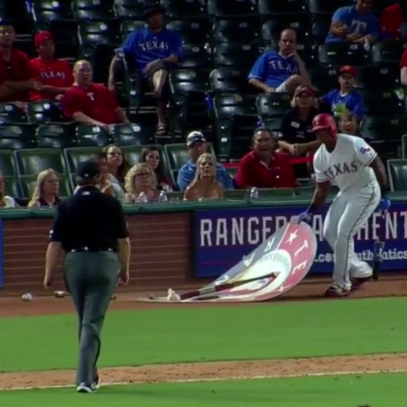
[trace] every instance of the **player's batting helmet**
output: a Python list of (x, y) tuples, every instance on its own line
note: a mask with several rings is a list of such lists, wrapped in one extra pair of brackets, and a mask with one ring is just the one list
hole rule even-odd
[(323, 113), (325, 114), (320, 114), (316, 116), (313, 120), (312, 125), (312, 131), (315, 132), (319, 130), (328, 129), (333, 137), (337, 137), (336, 136), (338, 132), (335, 120), (331, 115), (327, 114)]

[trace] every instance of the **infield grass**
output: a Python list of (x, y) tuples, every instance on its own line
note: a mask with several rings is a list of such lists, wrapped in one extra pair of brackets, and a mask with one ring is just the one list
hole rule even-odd
[[(401, 298), (322, 302), (266, 304), (234, 307), (161, 309), (129, 312), (111, 312), (107, 319), (103, 339), (103, 350), (100, 366), (140, 365), (145, 364), (228, 360), (369, 354), (380, 353), (407, 352), (407, 325), (405, 321), (406, 300)], [(245, 405), (252, 407), (274, 404), (280, 407), (326, 407), (355, 407), (360, 404), (406, 406), (405, 385), (407, 374), (389, 374), (385, 375), (367, 375), (357, 379), (351, 376), (283, 379), (198, 383), (121, 386), (105, 388), (95, 395), (78, 395), (71, 389), (0, 392), (0, 404), (7, 406), (25, 406), (29, 395), (30, 405), (53, 406), (86, 406), (119, 407), (139, 405), (145, 407), (175, 406), (180, 407), (202, 406), (223, 407)], [(74, 368), (77, 356), (77, 333), (75, 316), (62, 316), (6, 318), (0, 320), (0, 370), (5, 371), (47, 370)]]

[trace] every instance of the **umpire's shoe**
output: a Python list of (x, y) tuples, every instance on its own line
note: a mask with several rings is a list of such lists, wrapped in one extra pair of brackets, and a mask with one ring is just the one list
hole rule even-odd
[(96, 392), (96, 388), (94, 384), (93, 383), (91, 384), (90, 385), (85, 383), (82, 383), (77, 386), (77, 392), (80, 393), (94, 393)]
[(332, 298), (339, 298), (348, 296), (351, 292), (351, 290), (345, 289), (335, 284), (331, 286), (330, 286), (325, 293), (325, 297)]

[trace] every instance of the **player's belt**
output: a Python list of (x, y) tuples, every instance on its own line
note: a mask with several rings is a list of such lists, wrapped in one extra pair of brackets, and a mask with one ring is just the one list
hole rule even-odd
[(91, 252), (114, 252), (116, 251), (111, 248), (105, 248), (89, 246), (85, 246), (81, 247), (78, 247), (71, 250), (69, 251), (72, 253)]

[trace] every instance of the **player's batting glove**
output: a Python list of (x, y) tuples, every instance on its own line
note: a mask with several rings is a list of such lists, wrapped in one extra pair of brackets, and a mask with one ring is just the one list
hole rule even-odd
[(299, 223), (303, 222), (307, 223), (311, 220), (312, 214), (310, 212), (306, 211), (299, 215), (298, 222)]
[(378, 206), (378, 210), (381, 211), (388, 211), (391, 205), (391, 201), (385, 196), (380, 200), (380, 202)]

